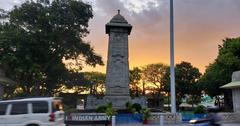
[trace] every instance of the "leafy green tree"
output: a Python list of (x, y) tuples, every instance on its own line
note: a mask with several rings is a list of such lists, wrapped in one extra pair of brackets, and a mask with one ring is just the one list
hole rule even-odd
[(142, 92), (145, 92), (145, 87), (146, 89), (147, 90), (151, 92), (148, 92), (148, 96), (152, 97), (151, 98), (151, 102), (150, 106), (155, 107), (156, 107), (159, 109), (163, 110), (164, 100), (165, 90), (164, 90), (167, 85), (165, 78), (166, 74), (168, 70), (168, 66), (164, 64), (160, 63), (156, 64), (150, 64), (142, 68), (142, 77), (144, 88), (143, 87), (144, 91)]
[(51, 2), (44, 2), (40, 1), (27, 1), (18, 7), (15, 6), (13, 10), (9, 12), (4, 20), (9, 20), (5, 22), (0, 23), (0, 66), (6, 71), (8, 76), (15, 79), (18, 83), (18, 90), (21, 89), (23, 94), (28, 95), (52, 95), (57, 88), (59, 88), (60, 84), (69, 73), (62, 59), (76, 61), (77, 63), (78, 70), (81, 70), (83, 63), (93, 66), (98, 64), (102, 65), (103, 63), (101, 57), (95, 53), (89, 43), (84, 42), (82, 38), (86, 36), (89, 32), (87, 28), (89, 20), (93, 17), (91, 6), (80, 1), (74, 0), (54, 0)]
[(163, 102), (169, 105), (170, 105), (170, 67), (168, 66), (166, 73), (163, 78), (165, 78), (162, 80), (166, 81), (163, 83), (165, 83), (164, 90), (166, 93), (164, 100), (166, 100)]
[(148, 84), (148, 87), (153, 87), (156, 91), (159, 94), (163, 93), (165, 88), (165, 86), (167, 86), (166, 82), (168, 81), (166, 80), (165, 79), (165, 74), (167, 74), (168, 68), (168, 66), (161, 63), (157, 63), (159, 64), (152, 64), (148, 65), (145, 67), (143, 67), (142, 74), (143, 72), (143, 77), (144, 81)]
[(231, 92), (232, 91), (219, 88), (219, 87), (228, 83), (231, 82), (231, 76), (233, 72), (239, 70), (240, 68), (240, 39), (239, 37), (237, 38), (227, 38), (223, 40), (223, 44), (219, 46), (219, 52), (217, 57), (214, 62), (210, 64), (207, 68), (205, 73), (200, 80), (199, 83), (203, 85), (203, 87), (208, 94), (213, 97), (219, 95), (224, 94), (224, 99), (225, 109), (228, 110), (232, 109)]
[(66, 88), (67, 89), (62, 89), (64, 90), (68, 89), (69, 91), (70, 89), (75, 91), (75, 93), (80, 94), (84, 92), (89, 92), (90, 94), (97, 95), (103, 95), (105, 92), (105, 81), (106, 75), (104, 73), (96, 72), (78, 72), (70, 71), (70, 73), (66, 78), (66, 79), (62, 81), (62, 86)]
[(195, 97), (197, 97), (201, 96), (201, 88), (200, 90), (197, 84), (197, 80), (200, 78), (201, 74), (197, 68), (192, 66), (191, 63), (183, 61), (181, 63), (177, 64), (176, 63), (175, 69), (176, 75), (175, 79), (176, 87), (177, 97), (180, 98), (180, 99), (176, 101), (179, 101), (178, 106), (181, 103), (181, 98), (185, 97), (187, 95), (191, 95), (192, 99)]
[(141, 73), (141, 69), (137, 67), (135, 67), (131, 70), (130, 71), (130, 75), (129, 73), (130, 77), (130, 89), (132, 93), (133, 96), (138, 96), (140, 91), (141, 91), (140, 85), (141, 77), (142, 76)]
[[(200, 78), (199, 83), (207, 94), (212, 97), (219, 95), (223, 93), (223, 89), (219, 88), (221, 86), (225, 83), (226, 84), (225, 82), (221, 82), (226, 80), (224, 79), (222, 79), (218, 78), (222, 75), (218, 72), (221, 71), (221, 67), (215, 63), (213, 64), (209, 64), (211, 65), (207, 66), (206, 70), (203, 76)], [(229, 77), (226, 81), (230, 81), (230, 75)]]
[(177, 63), (175, 68), (176, 74), (175, 80), (177, 93), (180, 97), (184, 97), (186, 95), (191, 95), (195, 93), (198, 93), (193, 89), (198, 89), (193, 86), (196, 85), (197, 80), (200, 78), (201, 74), (198, 69), (198, 68), (192, 66), (191, 63), (190, 63), (183, 61), (182, 62), (178, 64)]
[(71, 70), (70, 70), (68, 74), (64, 77), (64, 79), (60, 81), (61, 85), (60, 84), (60, 88), (56, 89), (59, 91), (57, 92), (63, 92), (69, 90), (74, 91), (74, 93), (79, 94), (81, 94), (83, 92), (89, 91), (90, 88), (92, 84), (88, 79), (86, 79), (84, 75), (85, 75), (84, 72), (78, 72)]
[(84, 77), (89, 83), (90, 81), (90, 93), (96, 95), (104, 95), (105, 93), (105, 84), (106, 74), (98, 72), (84, 72)]

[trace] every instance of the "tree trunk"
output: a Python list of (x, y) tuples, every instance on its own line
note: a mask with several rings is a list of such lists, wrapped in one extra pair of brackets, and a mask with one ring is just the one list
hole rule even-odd
[(93, 92), (93, 86), (91, 84), (90, 89), (90, 93), (92, 96)]
[(143, 90), (142, 94), (144, 97), (145, 93), (145, 82), (143, 80)]

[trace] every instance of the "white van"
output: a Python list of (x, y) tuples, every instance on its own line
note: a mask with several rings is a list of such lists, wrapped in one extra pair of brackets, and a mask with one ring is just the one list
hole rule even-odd
[(6, 100), (0, 101), (0, 126), (65, 126), (64, 121), (64, 114), (63, 109), (62, 102), (61, 98), (53, 97), (42, 97), (40, 98), (27, 98), (15, 100)]

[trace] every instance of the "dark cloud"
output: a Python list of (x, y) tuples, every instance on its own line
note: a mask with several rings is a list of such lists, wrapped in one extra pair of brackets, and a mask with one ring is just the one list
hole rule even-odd
[[(195, 66), (199, 68), (203, 71), (205, 66), (212, 62), (217, 55), (218, 51), (218, 46), (225, 37), (235, 37), (240, 36), (239, 26), (240, 18), (239, 14), (240, 10), (240, 0), (174, 0), (175, 28), (175, 58), (177, 63), (183, 60), (191, 62)], [(85, 39), (91, 42), (97, 52), (103, 56), (105, 61), (107, 56), (107, 49), (108, 35), (105, 34), (105, 24), (116, 14), (118, 9), (120, 9), (123, 16), (127, 19), (129, 23), (133, 25), (133, 29), (130, 38), (130, 63), (132, 66), (136, 66), (156, 62), (160, 62), (169, 63), (169, 0), (157, 0), (159, 7), (153, 2), (148, 2), (144, 9), (138, 12), (134, 12), (132, 8), (129, 7), (136, 7), (136, 5), (126, 0), (86, 0), (94, 3), (94, 17), (90, 23), (90, 35)], [(0, 0), (0, 8), (10, 8), (14, 3), (10, 0)], [(126, 3), (131, 4), (127, 8)], [(103, 68), (98, 68), (103, 71)]]
[[(223, 43), (220, 41), (226, 37), (235, 37), (240, 36), (239, 26), (240, 18), (239, 14), (240, 10), (240, 0), (174, 0), (175, 28), (175, 57), (177, 62), (184, 60), (191, 62), (203, 72), (205, 66), (212, 62), (217, 55), (218, 44)], [(115, 15), (117, 9), (121, 9), (122, 14), (133, 26), (133, 31), (130, 37), (130, 64), (139, 65), (144, 63), (161, 62), (169, 63), (169, 0), (159, 0), (159, 6), (149, 5), (149, 8), (144, 10), (139, 13), (133, 12), (125, 8), (124, 3), (118, 0), (97, 0), (97, 7), (100, 8), (105, 15), (102, 19), (106, 18), (105, 22), (99, 22), (98, 17), (94, 18), (93, 24), (96, 23), (104, 28), (105, 23), (111, 19), (111, 17)], [(148, 60), (143, 59), (143, 57), (148, 58)], [(104, 41), (108, 41), (106, 37)], [(97, 11), (95, 15), (98, 15)]]

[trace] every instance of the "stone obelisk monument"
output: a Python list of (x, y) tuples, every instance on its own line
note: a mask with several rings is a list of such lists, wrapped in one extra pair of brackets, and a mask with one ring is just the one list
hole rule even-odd
[(106, 91), (105, 95), (102, 100), (92, 95), (88, 95), (87, 100), (86, 109), (96, 109), (98, 105), (99, 106), (101, 105), (105, 105), (108, 103), (112, 103), (113, 107), (117, 109), (126, 109), (125, 105), (127, 102), (138, 103), (142, 105), (144, 107), (146, 107), (146, 100), (145, 96), (132, 99), (131, 98), (129, 92), (129, 72), (128, 51), (128, 35), (130, 35), (132, 27), (125, 19), (120, 13), (118, 9), (118, 14), (113, 17), (106, 25), (106, 34), (109, 34), (108, 53), (107, 69), (106, 74), (106, 84), (105, 82)]
[(106, 76), (106, 94), (104, 98), (105, 103), (106, 102), (111, 102), (114, 108), (121, 109), (125, 108), (125, 106), (126, 102), (130, 101), (129, 88), (129, 76), (128, 47), (128, 36), (131, 32), (132, 27), (125, 19), (120, 13), (120, 10), (118, 10), (118, 14), (113, 17), (110, 21), (110, 22), (106, 24), (106, 34), (109, 34), (108, 53), (107, 69)]

